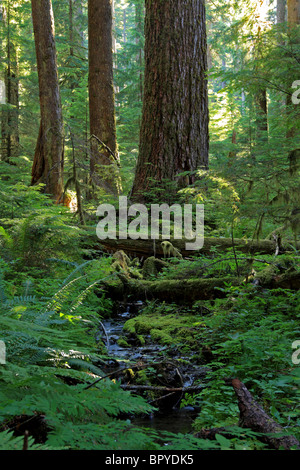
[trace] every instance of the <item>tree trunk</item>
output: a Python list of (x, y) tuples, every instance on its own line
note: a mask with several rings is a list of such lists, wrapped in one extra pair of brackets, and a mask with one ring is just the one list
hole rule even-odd
[(143, 48), (141, 39), (143, 34), (144, 16), (143, 6), (141, 2), (135, 3), (135, 19), (136, 39), (135, 41), (138, 48), (138, 53), (136, 59), (137, 63), (139, 67), (139, 84), (138, 97), (140, 102), (143, 102), (143, 84), (144, 80), (143, 75)]
[(291, 26), (298, 25), (300, 22), (300, 0), (287, 0), (287, 4), (288, 14), (287, 12), (288, 20), (288, 24)]
[(286, 0), (277, 0), (277, 24), (280, 24), (285, 22), (286, 20)]
[(110, 194), (117, 195), (120, 189), (119, 173), (117, 169), (118, 158), (117, 153), (115, 109), (113, 78), (113, 56), (112, 51), (113, 47), (112, 30), (112, 0), (89, 0), (88, 5), (89, 62), (89, 107), (90, 119), (91, 151), (90, 168), (92, 185), (97, 188), (102, 188)]
[[(291, 144), (291, 151), (295, 145), (299, 148), (299, 136), (300, 132), (299, 127), (299, 106), (292, 103), (292, 96), (288, 94), (287, 99), (287, 111), (288, 121), (287, 138)], [(290, 35), (292, 44), (299, 44), (300, 42), (299, 34), (297, 32), (299, 33), (300, 15), (300, 0), (287, 0), (287, 13), (288, 27), (290, 31)]]
[[(200, 168), (208, 169), (208, 101), (206, 73), (207, 69), (207, 49), (204, 0), (188, 0), (182, 3), (175, 0), (146, 0), (145, 37), (145, 73), (143, 109), (140, 136), (140, 145), (136, 173), (131, 195), (132, 200), (143, 201), (152, 198), (144, 196), (154, 181), (160, 185), (164, 180), (176, 182), (181, 187), (193, 182), (196, 170)], [(183, 172), (194, 172), (181, 178), (177, 175)]]
[(51, 195), (55, 200), (59, 201), (63, 191), (63, 156), (64, 148), (63, 123), (57, 67), (56, 56), (56, 50), (54, 36), (54, 21), (51, 0), (32, 0), (32, 14), (36, 51), (39, 86), (41, 121), (32, 170), (32, 179), (31, 184), (41, 183), (45, 183), (45, 193)]
[(259, 439), (265, 442), (273, 448), (277, 450), (284, 449), (284, 450), (295, 449), (300, 449), (300, 442), (293, 436), (284, 434), (284, 428), (277, 424), (263, 409), (253, 398), (251, 394), (242, 382), (237, 379), (232, 379), (232, 385), (238, 399), (238, 403), (240, 414), (239, 426), (242, 427), (251, 429), (255, 432), (260, 433)]
[(6, 16), (7, 44), (6, 48), (7, 52), (7, 65), (5, 71), (5, 103), (2, 107), (1, 126), (2, 143), (1, 148), (1, 161), (11, 162), (11, 158), (18, 156), (19, 146), (19, 134), (18, 130), (19, 110), (19, 69), (17, 52), (12, 39), (11, 28), (10, 1), (7, 4)]

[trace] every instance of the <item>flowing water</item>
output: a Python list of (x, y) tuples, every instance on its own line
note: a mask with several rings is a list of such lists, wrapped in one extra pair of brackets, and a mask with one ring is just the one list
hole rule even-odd
[[(142, 301), (132, 304), (128, 304), (112, 318), (108, 319), (102, 321), (102, 338), (106, 345), (108, 356), (111, 356), (113, 364), (109, 373), (117, 370), (129, 364), (133, 364), (139, 361), (146, 362), (150, 364), (157, 361), (158, 352), (164, 347), (154, 344), (125, 348), (118, 345), (118, 340), (122, 333), (125, 322), (131, 317), (136, 315), (139, 309), (142, 305)], [(188, 433), (192, 431), (192, 424), (198, 412), (192, 407), (180, 408), (178, 402), (175, 407), (161, 410), (145, 417), (137, 417), (132, 420), (132, 423), (138, 426), (167, 431), (175, 433)], [(193, 376), (188, 376), (185, 380), (183, 385), (186, 387), (192, 384), (193, 380)]]

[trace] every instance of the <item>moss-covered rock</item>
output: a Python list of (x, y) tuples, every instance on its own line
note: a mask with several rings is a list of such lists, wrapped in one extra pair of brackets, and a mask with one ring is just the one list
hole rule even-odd
[(147, 258), (144, 263), (142, 270), (142, 277), (146, 279), (152, 277), (156, 277), (163, 269), (164, 268), (168, 267), (168, 263), (160, 259), (156, 258), (154, 256)]
[(172, 345), (177, 346), (183, 343), (187, 345), (194, 346), (196, 341), (195, 336), (197, 332), (197, 328), (195, 325), (195, 318), (191, 315), (179, 315), (175, 313), (173, 314), (159, 315), (155, 312), (152, 314), (142, 314), (129, 320), (125, 323), (123, 331), (129, 341), (138, 341), (141, 345), (141, 336), (146, 342), (148, 341), (165, 345)]

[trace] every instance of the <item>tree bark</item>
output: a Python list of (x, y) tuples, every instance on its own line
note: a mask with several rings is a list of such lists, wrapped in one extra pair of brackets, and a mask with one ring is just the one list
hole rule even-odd
[(287, 6), (288, 14), (287, 12), (288, 20), (288, 24), (291, 26), (298, 25), (300, 22), (300, 0), (287, 0)]
[(55, 200), (59, 201), (63, 191), (63, 174), (64, 146), (63, 123), (57, 67), (56, 56), (56, 49), (54, 35), (54, 21), (51, 0), (32, 0), (32, 16), (36, 50), (37, 64), (39, 83), (40, 110), (41, 116), (39, 134), (35, 151), (34, 160), (32, 170), (32, 177), (31, 184), (41, 183), (45, 183), (45, 193), (51, 195)]
[(90, 119), (91, 151), (90, 166), (91, 182), (94, 187), (102, 188), (107, 192), (114, 195), (118, 194), (120, 190), (120, 184), (117, 163), (118, 159), (117, 152), (115, 109), (113, 78), (113, 56), (112, 52), (113, 48), (112, 27), (112, 0), (89, 0), (88, 5), (89, 62), (89, 111)]
[(277, 0), (277, 24), (280, 24), (285, 22), (286, 20), (286, 0)]
[(7, 41), (6, 52), (7, 50), (7, 65), (5, 71), (5, 103), (2, 107), (1, 126), (2, 145), (1, 146), (1, 160), (11, 163), (11, 158), (18, 156), (19, 148), (19, 132), (18, 128), (19, 114), (19, 68), (17, 51), (12, 38), (11, 9), (10, 2), (7, 2), (6, 17), (4, 20), (7, 33), (6, 35)]
[[(153, 240), (135, 240), (127, 239), (123, 240), (113, 239), (107, 239), (103, 240), (98, 240), (98, 246), (102, 246), (110, 251), (114, 251), (123, 250), (127, 253), (138, 257), (163, 256), (163, 251), (161, 245), (161, 240), (156, 240), (155, 245)], [(171, 240), (174, 245), (181, 253), (183, 257), (188, 257), (198, 253), (208, 255), (214, 252), (216, 249), (221, 252), (232, 248), (232, 238), (219, 238), (205, 237), (203, 248), (197, 252), (198, 251), (187, 251), (185, 248), (186, 240)], [(276, 242), (269, 240), (262, 240), (258, 241), (254, 240), (234, 239), (234, 243), (235, 249), (243, 253), (275, 254), (276, 250)], [(90, 230), (92, 237), (95, 237), (95, 229)], [(296, 248), (300, 250), (300, 243), (297, 243)], [(284, 244), (281, 248), (285, 249)]]
[[(298, 141), (300, 132), (299, 127), (299, 112), (298, 105), (293, 104), (291, 95), (287, 95), (287, 112), (288, 122), (287, 139), (291, 142), (291, 146), (296, 145), (299, 149), (299, 143)], [(290, 40), (292, 44), (299, 44), (300, 42), (299, 34), (297, 32), (299, 33), (300, 15), (300, 0), (287, 0), (287, 17), (288, 25), (290, 36)]]
[[(139, 154), (131, 198), (141, 202), (152, 198), (144, 194), (151, 189), (153, 181), (161, 185), (163, 181), (177, 182), (180, 188), (194, 181), (196, 170), (200, 168), (207, 169), (209, 140), (208, 131), (208, 101), (206, 73), (207, 69), (207, 45), (206, 36), (205, 5), (203, 0), (187, 0), (183, 2), (176, 0), (146, 0), (145, 35), (145, 70), (144, 95)], [(193, 172), (181, 178), (177, 175), (184, 172)]]
[[(265, 434), (258, 438), (277, 450), (281, 449), (288, 450), (292, 448), (299, 449), (300, 445), (299, 441), (293, 436), (287, 435), (281, 435), (284, 433), (284, 429), (271, 418), (253, 398), (251, 394), (242, 382), (237, 379), (232, 380), (232, 385), (237, 396), (240, 415), (239, 426), (251, 429), (256, 432)], [(277, 433), (279, 437), (275, 437)]]

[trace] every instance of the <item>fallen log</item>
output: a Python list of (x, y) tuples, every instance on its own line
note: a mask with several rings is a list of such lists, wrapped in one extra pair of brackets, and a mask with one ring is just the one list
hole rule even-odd
[(300, 449), (300, 443), (294, 436), (286, 434), (283, 428), (271, 418), (253, 398), (251, 394), (244, 384), (238, 379), (232, 379), (232, 385), (238, 399), (238, 404), (240, 412), (239, 425), (241, 427), (248, 428), (263, 435), (258, 436), (260, 440), (266, 443), (273, 448), (277, 450), (283, 449), (285, 450), (296, 449)]
[(168, 302), (187, 303), (192, 303), (197, 300), (207, 300), (225, 297), (226, 294), (221, 290), (228, 284), (235, 285), (239, 284), (237, 278), (228, 277), (220, 278), (198, 279), (164, 280), (153, 281), (129, 279), (119, 274), (122, 280), (111, 282), (103, 282), (104, 289), (108, 297), (117, 300), (123, 300), (128, 297), (133, 300), (146, 300), (157, 299)]
[[(183, 257), (189, 257), (198, 254), (202, 254), (209, 255), (217, 250), (221, 252), (228, 250), (232, 250), (234, 245), (235, 250), (245, 253), (252, 254), (256, 253), (265, 254), (274, 254), (279, 250), (275, 240), (263, 239), (265, 240), (258, 240), (233, 238), (211, 237), (204, 237), (204, 242), (203, 247), (199, 250), (186, 250), (186, 243), (192, 243), (196, 240), (183, 239), (175, 240), (171, 237), (170, 240), (173, 244), (181, 253)], [(134, 257), (145, 258), (151, 256), (162, 257), (163, 253), (161, 245), (162, 240), (154, 240), (150, 238), (145, 240), (141, 239), (134, 240), (132, 239), (109, 239), (101, 240), (97, 238), (96, 231), (96, 227), (82, 227), (85, 232), (90, 247), (95, 240), (94, 250), (103, 250), (111, 252), (122, 250)], [(289, 249), (289, 243), (283, 241), (280, 249), (279, 254)], [(300, 243), (298, 242), (295, 248), (300, 249)]]
[[(242, 279), (236, 277), (177, 279), (162, 279), (153, 281), (141, 279), (131, 279), (120, 273), (119, 272), (118, 279), (110, 282), (102, 282), (101, 289), (104, 289), (108, 297), (113, 299), (122, 301), (127, 298), (144, 301), (156, 299), (172, 303), (173, 302), (180, 304), (192, 303), (198, 300), (212, 300), (218, 298), (224, 298), (226, 295), (225, 289), (227, 285), (237, 286), (242, 284)], [(266, 279), (258, 278), (254, 283), (256, 288), (266, 288), (271, 289), (284, 288), (294, 290), (298, 290), (300, 286), (300, 272), (291, 272), (290, 275), (285, 274)]]
[[(161, 240), (134, 240), (129, 239), (121, 240), (105, 239), (107, 240), (99, 240), (99, 247), (101, 246), (106, 250), (113, 252), (120, 250), (122, 250), (134, 257), (145, 258), (150, 256), (163, 257), (163, 251), (161, 245)], [(186, 243), (189, 243), (193, 241), (183, 239), (181, 240), (171, 240), (172, 244), (180, 251), (183, 257), (190, 257), (194, 255), (201, 254), (209, 255), (217, 250), (222, 252), (228, 250), (233, 250), (232, 238), (214, 238), (206, 237), (204, 240), (204, 246), (199, 250), (186, 250)], [(257, 240), (234, 239), (234, 246), (235, 250), (245, 253), (250, 254), (258, 253), (263, 254), (274, 254), (276, 249), (276, 245), (274, 241), (267, 240), (255, 241)]]

